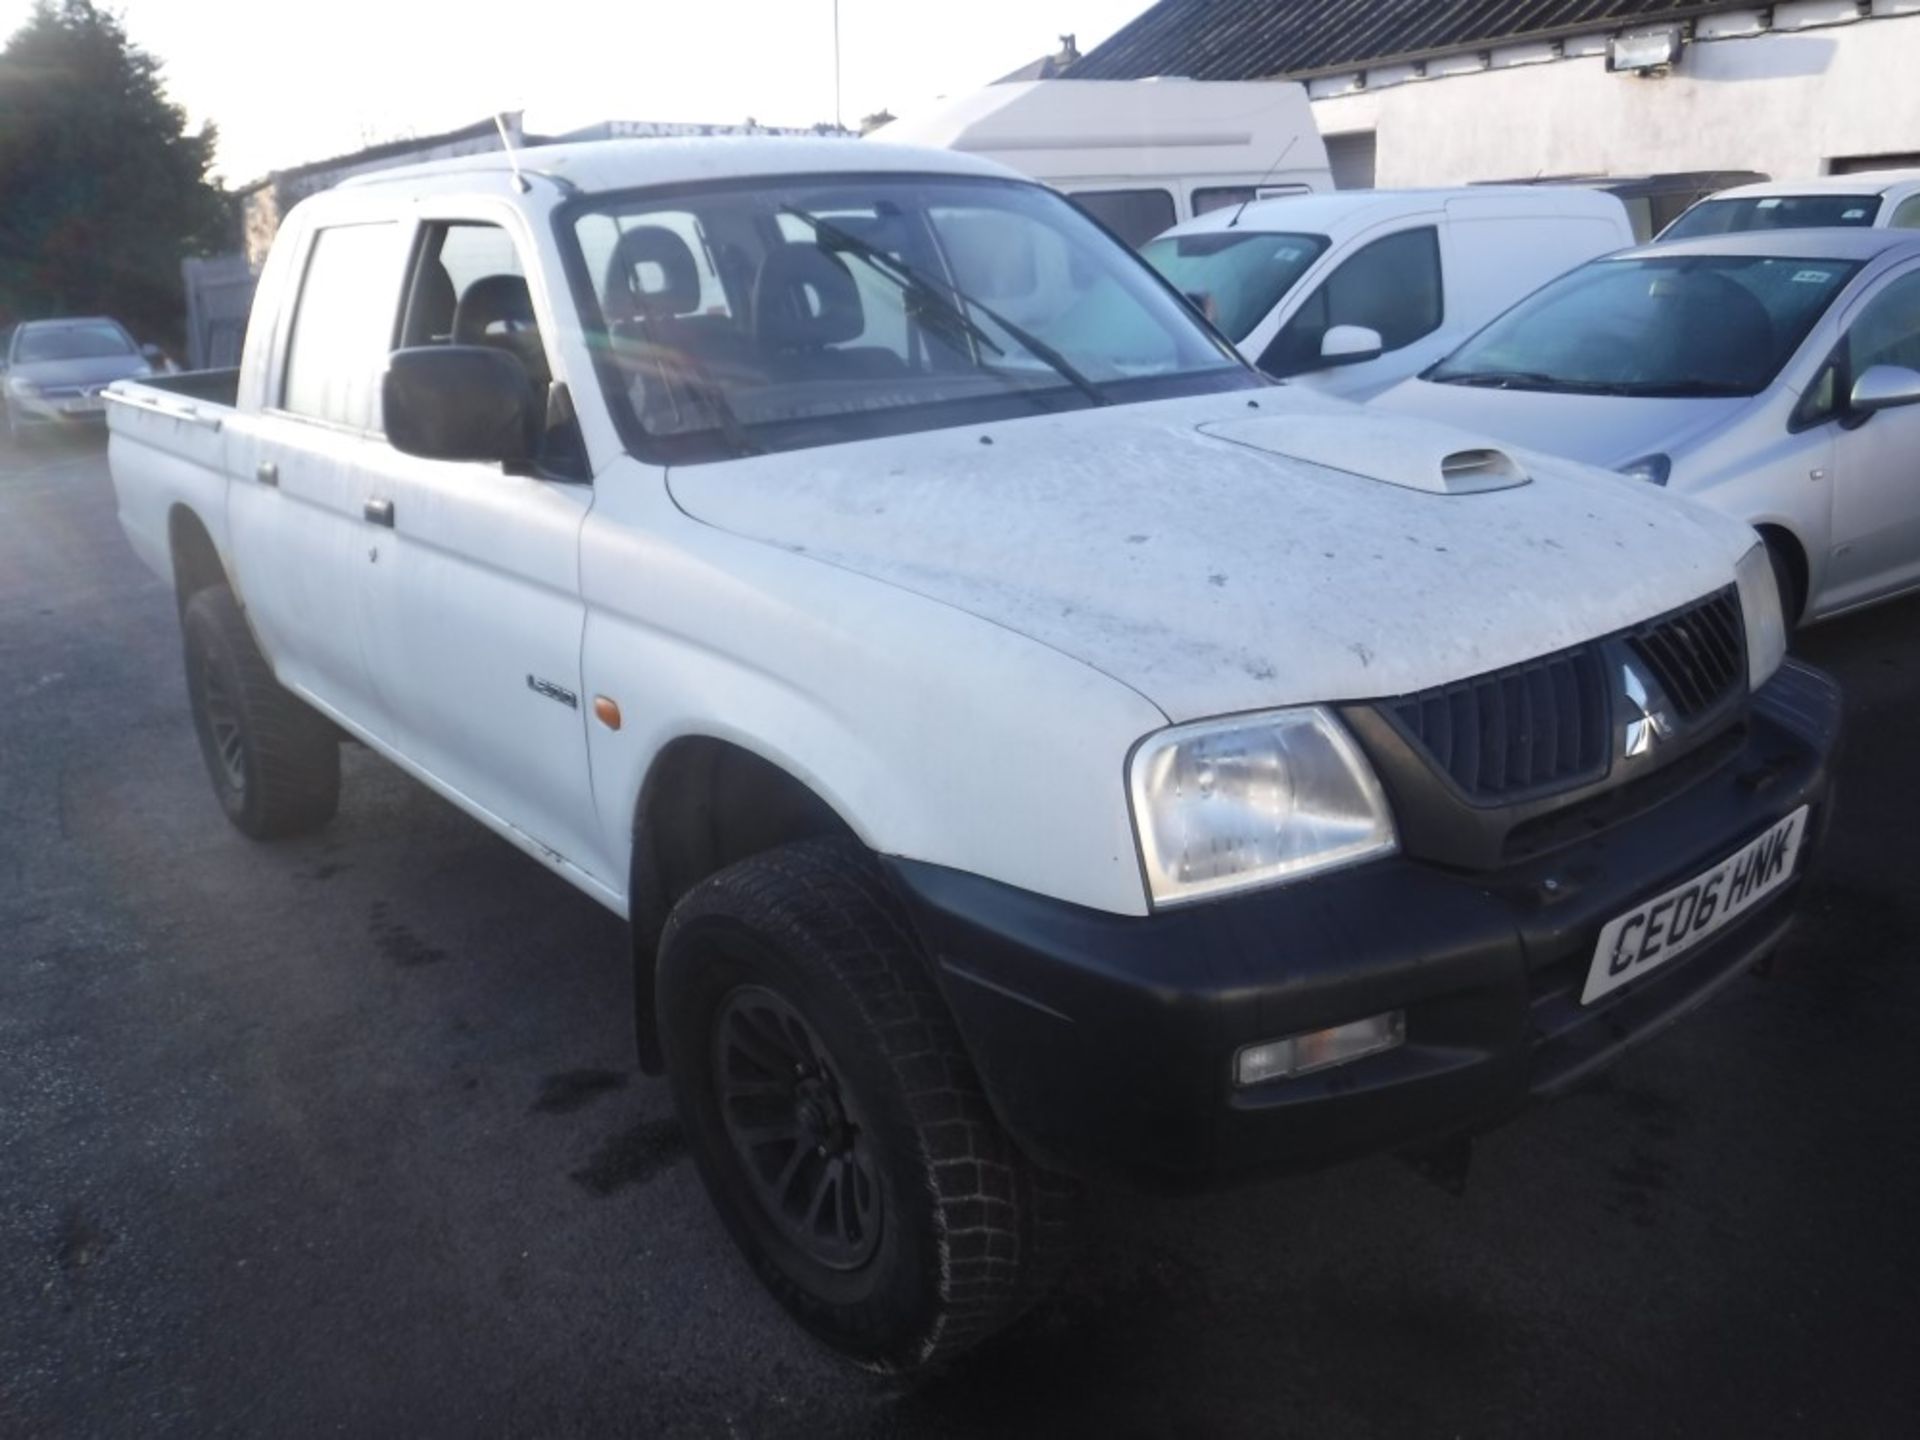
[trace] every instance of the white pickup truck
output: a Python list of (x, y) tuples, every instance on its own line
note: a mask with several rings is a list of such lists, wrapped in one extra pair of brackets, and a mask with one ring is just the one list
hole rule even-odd
[(1017, 1315), (1061, 1259), (1081, 1177), (1196, 1187), (1471, 1134), (1589, 1071), (1751, 966), (1781, 936), (1824, 818), (1838, 697), (1825, 678), (1790, 661), (1767, 555), (1747, 526), (1616, 477), (1262, 381), (1145, 265), (1055, 194), (982, 159), (862, 143), (707, 140), (612, 143), (460, 160), (357, 179), (296, 208), (271, 252), (238, 372), (118, 383), (110, 396), (111, 464), (127, 536), (179, 597), (191, 707), (216, 793), (238, 829), (262, 840), (322, 826), (336, 810), (342, 735), (375, 749), (630, 922), (641, 1065), (669, 1076), (692, 1151), (727, 1226), (781, 1301), (818, 1336), (869, 1366), (902, 1369), (953, 1353)]

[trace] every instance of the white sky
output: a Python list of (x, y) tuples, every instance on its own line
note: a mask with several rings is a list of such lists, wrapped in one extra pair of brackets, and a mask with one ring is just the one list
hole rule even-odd
[[(169, 92), (196, 124), (211, 118), (220, 130), (219, 171), (232, 183), (383, 140), (455, 128), (505, 109), (524, 109), (529, 131), (557, 132), (606, 119), (805, 125), (834, 118), (833, 0), (464, 0), (107, 0), (134, 40), (161, 60)], [(1058, 34), (1075, 33), (1083, 53), (1149, 5), (1142, 0), (840, 0), (843, 119), (849, 125), (883, 106), (897, 114), (990, 81), (1056, 48)], [(31, 0), (0, 0), (0, 36), (10, 35), (32, 10)]]

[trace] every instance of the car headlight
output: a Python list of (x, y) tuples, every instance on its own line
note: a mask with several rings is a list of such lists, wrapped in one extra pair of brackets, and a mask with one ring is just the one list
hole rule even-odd
[(10, 390), (19, 395), (27, 397), (36, 396), (40, 393), (40, 385), (30, 380), (20, 377), (8, 378), (7, 385)]
[(1776, 672), (1785, 659), (1788, 642), (1787, 626), (1770, 556), (1766, 544), (1759, 541), (1741, 557), (1736, 567), (1736, 580), (1744, 620), (1750, 691), (1755, 691)]
[(1318, 706), (1183, 725), (1150, 736), (1136, 747), (1128, 771), (1135, 824), (1152, 899), (1157, 906), (1173, 905), (1236, 890), (1283, 882), (1392, 853), (1398, 843), (1385, 797), (1362, 752), (1332, 715)]
[(1658, 486), (1665, 486), (1670, 476), (1672, 465), (1670, 457), (1665, 454), (1652, 454), (1620, 467), (1617, 473)]

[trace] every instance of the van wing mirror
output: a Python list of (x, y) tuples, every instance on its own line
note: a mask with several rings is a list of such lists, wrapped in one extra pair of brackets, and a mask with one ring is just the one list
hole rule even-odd
[(1920, 403), (1920, 372), (1902, 366), (1882, 364), (1869, 367), (1855, 382), (1849, 398), (1850, 409), (1856, 414), (1865, 415), (1884, 410)]
[(1334, 325), (1324, 333), (1319, 356), (1327, 365), (1347, 365), (1361, 363), (1374, 359), (1384, 352), (1384, 340), (1379, 332), (1369, 327), (1350, 325)]
[(391, 354), (382, 387), (384, 424), (388, 440), (401, 452), (432, 459), (492, 462), (515, 466), (532, 458), (536, 400), (527, 370), (516, 357), (485, 346), (433, 345), (398, 350)]

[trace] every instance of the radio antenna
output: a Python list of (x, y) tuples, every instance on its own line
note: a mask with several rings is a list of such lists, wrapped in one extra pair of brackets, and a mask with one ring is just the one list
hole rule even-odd
[(1253, 192), (1240, 204), (1226, 228), (1236, 228), (1245, 209), (1257, 194), (1259, 188), (1267, 183), (1284, 162), (1300, 138), (1297, 131), (1282, 149), (1279, 155), (1253, 188)]
[(506, 122), (508, 112), (496, 112), (494, 119), (511, 169), (514, 185), (519, 192), (524, 194), (529, 192), (531, 187), (521, 170), (517, 150)]

